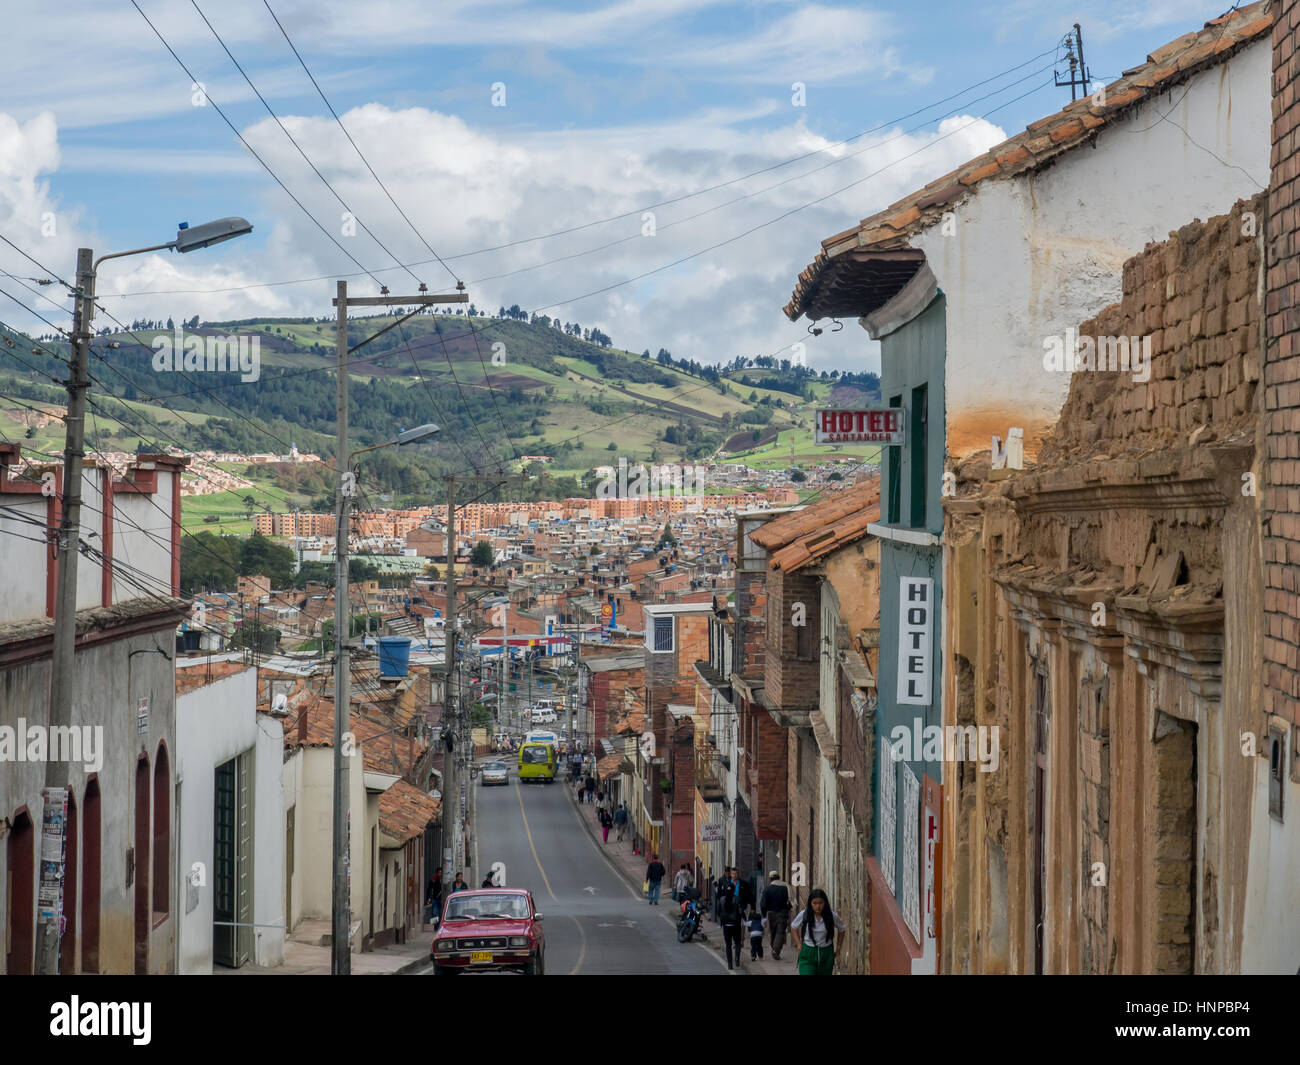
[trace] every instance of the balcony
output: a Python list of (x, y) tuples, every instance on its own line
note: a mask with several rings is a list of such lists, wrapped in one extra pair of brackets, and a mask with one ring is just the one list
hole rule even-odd
[(726, 771), (721, 757), (717, 749), (711, 746), (702, 746), (696, 749), (695, 782), (702, 798), (707, 802), (723, 802), (726, 798), (725, 775)]

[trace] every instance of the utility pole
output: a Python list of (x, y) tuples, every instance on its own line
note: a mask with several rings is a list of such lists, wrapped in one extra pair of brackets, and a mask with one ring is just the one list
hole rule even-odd
[(349, 842), (347, 838), (348, 776), (344, 747), (350, 712), (349, 609), (348, 555), (350, 534), (350, 503), (354, 486), (348, 469), (349, 423), (347, 352), (347, 282), (340, 279), (337, 283), (336, 316), (337, 393), (336, 405), (337, 460), (341, 466), (336, 531), (334, 732), (334, 789), (332, 819), (333, 842), (331, 966), (332, 975), (350, 975), (350, 953)]
[(1076, 90), (1087, 96), (1091, 76), (1084, 60), (1081, 25), (1076, 22), (1073, 26), (1073, 34), (1067, 34), (1061, 42), (1066, 48), (1066, 60), (1069, 70), (1068, 78), (1063, 78), (1062, 74), (1054, 70), (1054, 81), (1056, 86), (1061, 87), (1070, 86), (1072, 101), (1078, 98)]
[[(444, 630), (444, 669), (446, 673), (446, 687), (443, 716), (443, 731), (445, 736), (450, 720), (458, 731), (460, 688), (456, 671), (458, 636), (456, 626), (455, 559), (456, 555), (455, 506), (455, 477), (449, 475), (446, 479), (448, 488), (448, 509), (446, 531), (447, 577), (447, 609)], [(460, 788), (456, 765), (459, 755), (453, 748), (444, 759), (443, 816), (444, 830), (450, 826), (454, 834), (444, 832), (444, 883), (449, 885), (453, 882), (455, 873), (453, 866), (458, 849), (461, 831), (459, 817)], [(454, 809), (454, 815), (449, 816), (448, 809)]]
[[(63, 493), (57, 543), (57, 593), (52, 654), (48, 727), (50, 736), (65, 735), (72, 722), (72, 705), (76, 672), (75, 667), (76, 605), (86, 397), (95, 279), (92, 249), (82, 248), (78, 253), (71, 354), (63, 474)], [(39, 929), (36, 972), (57, 976), (61, 935), (66, 806), (70, 763), (52, 756), (46, 761), (43, 826), (58, 828), (58, 865), (42, 859), (38, 907)]]
[[(349, 600), (348, 560), (351, 498), (355, 491), (355, 477), (351, 470), (348, 443), (348, 351), (347, 313), (349, 306), (400, 306), (413, 304), (420, 308), (434, 304), (469, 302), (462, 283), (455, 294), (444, 295), (390, 296), (385, 288), (379, 297), (348, 298), (346, 281), (338, 281), (335, 302), (336, 309), (337, 399), (336, 415), (339, 474), (338, 520), (336, 529), (335, 656), (334, 770), (331, 971), (334, 975), (350, 975), (350, 810), (348, 802), (348, 774), (344, 748), (350, 723)], [(416, 310), (399, 318), (395, 325), (415, 314)]]
[[(89, 357), (97, 268), (102, 261), (167, 249), (187, 253), (249, 233), (253, 227), (244, 219), (232, 216), (192, 228), (182, 222), (175, 241), (94, 257), (91, 248), (78, 249), (70, 355), (70, 366), (60, 522), (55, 544), (57, 584), (47, 728), (51, 737), (65, 736), (71, 725), (76, 672), (75, 651), (77, 612), (77, 563), (80, 546), (80, 514), (85, 435), (84, 428)], [(35, 955), (35, 972), (51, 975), (58, 974), (59, 945), (65, 920), (62, 913), (69, 765), (51, 750), (46, 763), (42, 818), (41, 871), (37, 901), (38, 934)]]

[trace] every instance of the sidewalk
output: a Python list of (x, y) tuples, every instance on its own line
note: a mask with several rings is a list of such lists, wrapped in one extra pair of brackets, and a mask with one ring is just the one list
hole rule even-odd
[[(645, 871), (651, 856), (633, 853), (631, 840), (616, 841), (617, 829), (611, 827), (609, 843), (602, 843), (602, 832), (596, 816), (598, 806), (589, 803), (577, 804), (576, 791), (565, 778), (564, 785), (585, 827), (619, 872), (639, 894), (645, 878)], [(764, 940), (764, 958), (751, 962), (746, 932), (741, 969), (743, 973), (770, 975), (797, 975), (796, 959), (798, 952), (798, 944), (788, 940), (780, 961), (774, 961), (770, 955), (770, 945)], [(721, 954), (724, 948), (721, 930), (707, 915), (696, 937)], [(671, 897), (671, 879), (674, 871), (669, 869), (661, 895), (660, 908), (670, 915), (675, 912), (675, 904)]]
[[(301, 920), (285, 945), (284, 964), (272, 968), (248, 963), (236, 970), (214, 965), (214, 975), (329, 975), (331, 971), (331, 948), (321, 943), (322, 937), (328, 938), (331, 930), (330, 920)], [(434, 928), (430, 925), (427, 931), (413, 932), (406, 943), (377, 948), (373, 951), (351, 954), (351, 974), (356, 975), (389, 975), (405, 973), (427, 965)]]

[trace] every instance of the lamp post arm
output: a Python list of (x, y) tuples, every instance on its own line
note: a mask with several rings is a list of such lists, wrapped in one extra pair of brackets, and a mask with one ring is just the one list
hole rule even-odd
[(95, 260), (92, 266), (92, 272), (97, 271), (99, 264), (108, 259), (124, 257), (160, 250), (174, 248), (177, 242), (173, 241), (164, 244), (137, 249), (116, 253), (112, 253), (104, 255)]

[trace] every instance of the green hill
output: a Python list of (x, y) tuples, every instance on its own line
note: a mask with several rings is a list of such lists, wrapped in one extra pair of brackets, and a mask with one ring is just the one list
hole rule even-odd
[[(361, 459), (362, 504), (430, 497), (443, 473), (520, 468), (522, 456), (549, 455), (544, 477), (509, 491), (519, 499), (580, 491), (582, 474), (621, 455), (631, 461), (679, 462), (707, 459), (759, 432), (789, 458), (788, 440), (796, 440), (795, 461), (809, 461), (832, 450), (811, 447), (813, 411), (838, 386), (839, 396), (879, 397), (874, 374), (832, 378), (764, 359), (713, 366), (659, 352), (655, 357), (617, 349), (602, 332), (544, 318), (527, 319), (514, 307), (498, 317), (422, 313), (399, 324), (394, 314), (349, 320), (348, 347), (361, 345), (350, 357), (350, 422), (353, 449), (392, 438), (398, 430), (433, 420), (444, 429), (434, 442), (417, 448), (380, 450)], [(154, 339), (172, 332), (141, 323), (130, 331), (95, 338), (88, 438), (98, 449), (132, 450), (175, 442), (195, 450), (287, 453), (291, 444), (334, 461), (335, 327), (331, 319), (262, 319), (201, 324), (185, 333), (211, 337), (239, 334), (257, 338), (261, 366), (257, 380), (242, 381), (239, 372), (155, 370)], [(16, 350), (0, 344), (0, 432), (52, 451), (62, 446), (62, 421), (42, 421), (29, 408), (63, 404), (66, 367), (13, 333)], [(306, 506), (328, 497), (328, 486), (279, 483), (280, 494), (258, 502), (276, 509), (276, 497)], [(844, 447), (837, 454), (868, 456), (876, 449)], [(66, 357), (66, 344), (48, 341), (45, 346)]]

